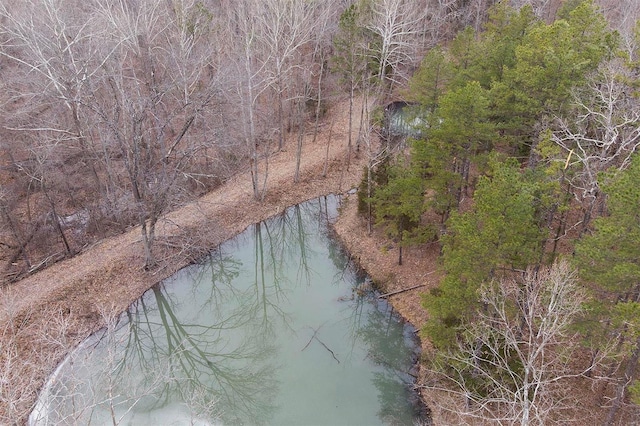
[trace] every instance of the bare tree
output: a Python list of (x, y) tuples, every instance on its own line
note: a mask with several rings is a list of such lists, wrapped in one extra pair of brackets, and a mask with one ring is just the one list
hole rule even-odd
[(285, 128), (284, 105), (286, 93), (296, 87), (286, 84), (292, 77), (293, 72), (300, 69), (302, 50), (312, 39), (316, 26), (317, 10), (321, 9), (324, 2), (314, 1), (291, 0), (285, 1), (275, 0), (254, 1), (254, 13), (252, 17), (256, 22), (256, 36), (255, 41), (259, 49), (264, 51), (262, 67), (266, 74), (268, 85), (274, 93), (276, 98), (278, 129), (278, 150), (283, 149)]
[(456, 23), (458, 28), (472, 27), (477, 34), (480, 31), (487, 17), (487, 11), (497, 0), (480, 0), (458, 1), (454, 0), (449, 2), (450, 14), (452, 15), (449, 19)]
[[(61, 169), (70, 178), (59, 187), (51, 187), (52, 180), (38, 177), (40, 193), (50, 200), (49, 209), (57, 209), (52, 194), (61, 193), (60, 211), (73, 204), (73, 189), (91, 175), (91, 181), (82, 184), (83, 204), (91, 210), (96, 222), (101, 217), (125, 227), (133, 221), (141, 225), (146, 267), (154, 264), (152, 249), (156, 224), (164, 212), (181, 201), (190, 187), (204, 186), (203, 182), (213, 174), (202, 169), (210, 164), (207, 151), (216, 145), (215, 134), (208, 137), (205, 133), (218, 112), (213, 101), (219, 90), (217, 83), (219, 53), (214, 38), (213, 12), (197, 0), (180, 0), (139, 2), (95, 0), (84, 2), (69, 0), (28, 0), (18, 5), (1, 4), (3, 54), (18, 73), (10, 81), (7, 130), (17, 134), (25, 134), (41, 143), (36, 149), (22, 148), (22, 152), (50, 152), (41, 170)], [(31, 163), (40, 164), (38, 154)], [(72, 244), (64, 241), (68, 253)], [(64, 234), (58, 225), (58, 235)]]
[(581, 348), (569, 328), (580, 312), (585, 298), (577, 283), (575, 275), (566, 262), (559, 262), (548, 268), (530, 269), (525, 273), (522, 280), (512, 279), (495, 282), (481, 289), (480, 296), (485, 308), (476, 322), (468, 325), (465, 338), (457, 353), (444, 354), (438, 361), (439, 366), (433, 388), (457, 397), (457, 405), (445, 408), (452, 411), (459, 410), (462, 418), (524, 425), (545, 424), (562, 418), (563, 411), (572, 404), (565, 382), (583, 375), (593, 367), (582, 368), (574, 362), (573, 356)]
[(640, 3), (633, 0), (599, 0), (598, 2), (601, 6), (602, 10), (611, 26), (618, 32), (621, 37), (621, 41), (622, 47), (626, 52), (632, 56), (637, 56), (638, 45), (637, 40), (638, 35), (637, 32), (638, 22), (640, 19)]
[(583, 224), (583, 229), (587, 228), (600, 195), (599, 173), (612, 167), (623, 169), (628, 165), (632, 155), (640, 145), (640, 107), (630, 83), (634, 77), (630, 69), (619, 59), (614, 59), (604, 63), (596, 73), (590, 77), (586, 88), (574, 91), (575, 117), (561, 119), (557, 120), (558, 130), (552, 134), (553, 141), (564, 150), (567, 156), (567, 164), (574, 169), (575, 176), (571, 182), (580, 200), (586, 202)]
[(365, 27), (365, 19), (361, 3), (353, 3), (340, 15), (337, 34), (333, 39), (334, 53), (332, 58), (333, 70), (339, 75), (341, 84), (347, 88), (349, 99), (349, 105), (347, 139), (347, 168), (349, 168), (353, 143), (352, 137), (353, 133), (354, 103), (357, 91), (368, 87), (371, 71), (370, 67), (369, 48), (372, 42), (372, 35)]
[[(0, 413), (0, 421), (7, 424), (13, 423), (17, 419), (24, 418), (28, 415), (30, 399), (29, 393), (37, 388), (37, 378), (33, 375), (32, 367), (22, 361), (19, 340), (23, 338), (30, 332), (27, 326), (28, 318), (20, 319), (11, 309), (11, 303), (1, 306), (3, 316), (6, 315), (7, 319), (0, 328), (0, 338), (3, 342), (0, 346), (0, 405), (3, 409)], [(4, 300), (12, 301), (7, 294), (2, 294)]]
[(331, 20), (335, 12), (329, 3), (324, 3), (316, 8), (313, 18), (314, 25), (308, 48), (312, 47), (311, 53), (306, 55), (307, 59), (301, 60), (297, 68), (298, 77), (294, 95), (295, 102), (297, 106), (296, 120), (298, 128), (298, 132), (296, 152), (296, 165), (294, 175), (294, 182), (299, 182), (303, 143), (305, 138), (307, 116), (314, 116), (313, 137), (312, 144), (316, 140), (321, 112), (325, 102), (323, 89), (324, 79), (327, 69), (326, 64), (332, 36), (335, 34), (335, 28)]
[[(42, 379), (53, 370), (63, 354), (75, 344), (72, 331), (73, 318), (58, 307), (52, 306), (39, 312), (29, 311), (19, 311), (15, 309), (15, 298), (10, 289), (0, 290), (0, 317), (2, 321), (0, 328), (0, 424), (26, 424), (26, 420), (33, 408), (33, 398), (42, 386)], [(38, 320), (46, 318), (47, 328), (37, 326)], [(33, 319), (41, 315), (39, 319)]]
[(240, 136), (244, 142), (249, 152), (250, 170), (254, 198), (261, 201), (266, 194), (268, 173), (269, 172), (270, 140), (262, 114), (262, 106), (264, 94), (268, 88), (268, 81), (264, 69), (267, 59), (261, 56), (266, 53), (260, 49), (256, 40), (259, 36), (257, 25), (253, 18), (257, 12), (252, 2), (248, 0), (238, 3), (229, 16), (229, 44), (233, 46), (226, 52), (230, 64), (234, 66), (234, 79), (227, 83), (236, 90), (230, 97), (230, 103), (238, 106), (240, 120), (238, 124), (240, 128)]
[(49, 140), (45, 139), (46, 142), (41, 146), (36, 142), (31, 150), (34, 159), (33, 166), (30, 170), (23, 168), (23, 170), (28, 170), (29, 177), (38, 188), (46, 200), (46, 204), (49, 210), (46, 217), (51, 225), (57, 233), (64, 246), (64, 252), (66, 256), (72, 255), (72, 249), (63, 229), (62, 219), (57, 210), (57, 198), (53, 192), (50, 183), (53, 179), (53, 169), (59, 166), (58, 162), (51, 158), (55, 155), (56, 147), (56, 143)]
[[(370, 95), (371, 87), (366, 85), (362, 94), (362, 104), (361, 108), (362, 112), (360, 125), (359, 140), (358, 144), (364, 144), (367, 161), (365, 172), (366, 184), (366, 198), (370, 199), (373, 195), (374, 188), (373, 175), (378, 166), (390, 158), (392, 154), (389, 144), (381, 144), (380, 135), (376, 132), (372, 123), (371, 115), (375, 100), (371, 99)], [(369, 236), (373, 231), (374, 219), (372, 202), (367, 202), (367, 229)]]
[(551, 0), (510, 0), (511, 5), (515, 8), (518, 9), (526, 5), (530, 5), (533, 11), (536, 16), (549, 22), (553, 22), (555, 10), (558, 6), (558, 2)]
[[(82, 106), (88, 92), (89, 83), (98, 67), (91, 39), (100, 36), (100, 29), (94, 27), (94, 21), (87, 11), (86, 5), (71, 1), (43, 0), (27, 0), (18, 4), (0, 3), (0, 35), (2, 42), (0, 53), (5, 60), (3, 112), (4, 149), (10, 159), (16, 181), (23, 180), (25, 187), (13, 185), (15, 204), (4, 206), (4, 219), (10, 224), (23, 263), (16, 265), (18, 259), (12, 256), (9, 263), (9, 279), (19, 277), (21, 273), (33, 272), (53, 259), (59, 259), (60, 246), (54, 238), (58, 237), (63, 253), (70, 256), (77, 248), (72, 241), (68, 240), (59, 219), (77, 207), (74, 195), (81, 183), (86, 191), (86, 205), (91, 207), (105, 192), (99, 176), (101, 169), (89, 137), (89, 121)], [(21, 215), (20, 210), (26, 201), (26, 215)], [(71, 7), (75, 13), (69, 13)]]
[(0, 260), (4, 263), (3, 271), (6, 271), (5, 280), (11, 281), (17, 278), (21, 275), (18, 260), (24, 261), (24, 269), (29, 270), (32, 266), (31, 256), (28, 251), (29, 242), (33, 236), (34, 230), (25, 229), (24, 225), (13, 213), (18, 198), (16, 193), (3, 185), (0, 189), (0, 246), (2, 249), (3, 256)]
[(130, 208), (140, 227), (145, 256), (145, 268), (153, 267), (155, 261), (152, 250), (155, 238), (155, 228), (163, 213), (180, 200), (181, 181), (190, 177), (182, 172), (187, 164), (195, 159), (208, 141), (189, 137), (190, 131), (212, 102), (216, 89), (215, 71), (213, 67), (211, 52), (198, 46), (209, 41), (202, 36), (207, 31), (206, 12), (199, 10), (196, 2), (167, 3), (159, 0), (137, 4), (119, 3), (113, 4), (99, 0), (96, 4), (97, 11), (109, 34), (115, 34), (109, 44), (114, 53), (104, 60), (102, 65), (104, 86), (92, 99), (91, 110), (105, 130), (101, 143), (120, 156), (127, 179), (124, 183), (131, 190), (132, 202)]
[[(85, 12), (86, 6), (55, 0), (29, 0), (9, 7), (5, 2), (0, 2), (0, 16), (4, 21), (2, 28), (4, 42), (0, 54), (24, 69), (28, 79), (20, 73), (12, 78), (20, 87), (11, 87), (12, 105), (21, 107), (9, 122), (15, 127), (11, 130), (34, 133), (48, 132), (56, 134), (56, 140), (64, 139), (66, 145), (76, 148), (84, 158), (95, 158), (88, 136), (89, 122), (83, 112), (82, 104), (89, 90), (89, 84), (103, 63), (95, 58), (105, 58), (96, 51), (94, 40), (103, 36), (92, 15)], [(88, 161), (87, 165), (96, 188), (101, 187), (95, 162)], [(71, 8), (78, 8), (74, 13), (70, 13)]]
[(378, 68), (377, 72), (380, 83), (385, 84), (389, 83), (389, 93), (400, 77), (399, 72), (400, 66), (416, 63), (418, 53), (419, 43), (423, 40), (422, 35), (429, 31), (430, 2), (426, 0), (417, 1), (403, 0), (377, 0), (372, 3), (370, 13), (370, 20), (366, 25), (369, 30), (378, 35), (380, 39), (380, 45), (374, 53), (378, 61)]
[[(261, 200), (266, 196), (269, 168), (269, 157), (275, 149), (283, 149), (285, 133), (291, 129), (287, 122), (294, 115), (299, 129), (305, 123), (306, 103), (311, 95), (316, 62), (321, 56), (316, 54), (320, 50), (321, 40), (329, 36), (316, 34), (315, 29), (319, 25), (325, 28), (334, 4), (322, 2), (284, 1), (271, 0), (267, 1), (245, 0), (226, 10), (228, 26), (227, 34), (228, 46), (226, 53), (234, 70), (228, 81), (228, 85), (235, 88), (235, 93), (229, 93), (231, 104), (237, 105), (239, 136), (244, 141), (249, 153), (254, 199)], [(298, 155), (302, 155), (300, 143), (297, 148)], [(277, 148), (271, 146), (277, 139)]]

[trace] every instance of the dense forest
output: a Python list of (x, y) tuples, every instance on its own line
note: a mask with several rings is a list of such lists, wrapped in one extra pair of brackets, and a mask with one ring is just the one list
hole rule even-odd
[(360, 210), (398, 242), (400, 264), (403, 246), (438, 243), (444, 279), (422, 298), (429, 319), (422, 331), (435, 350), (425, 358), (432, 377), (431, 388), (460, 398), (447, 409), (465, 411), (469, 419), (537, 425), (574, 418), (576, 378), (592, 378), (607, 410), (605, 424), (615, 423), (621, 404), (640, 402), (637, 368), (640, 350), (639, 224), (638, 220), (640, 164), (636, 151), (640, 141), (638, 85), (640, 26), (628, 32), (613, 30), (595, 2), (565, 2), (552, 22), (538, 18), (529, 4), (517, 9), (503, 2), (490, 7), (487, 20), (480, 30), (468, 27), (458, 32), (452, 41), (429, 50), (405, 91), (419, 135), (367, 173), (360, 190)]
[[(430, 380), (422, 386), (440, 394), (444, 410), (465, 414), (465, 421), (541, 424), (575, 418), (575, 383), (590, 383), (606, 411), (606, 424), (619, 423), (624, 408), (640, 403), (640, 284), (639, 159), (640, 125), (639, 83), (640, 7), (633, 1), (463, 0), (241, 0), (89, 0), (1, 0), (0, 5), (0, 117), (0, 286), (5, 286), (84, 250), (101, 239), (139, 225), (146, 269), (156, 267), (156, 226), (166, 213), (221, 185), (236, 173), (249, 173), (257, 201), (269, 192), (269, 158), (285, 148), (302, 157), (303, 134), (316, 132), (325, 113), (338, 101), (348, 102), (350, 119), (360, 115), (367, 123), (352, 142), (349, 128), (349, 154), (368, 157), (358, 194), (360, 211), (370, 228), (382, 229), (398, 244), (400, 264), (404, 247), (438, 246), (444, 279), (422, 298), (430, 319), (420, 333), (434, 348), (423, 360)], [(414, 126), (409, 138), (390, 134), (386, 104), (402, 99)]]
[(422, 52), (462, 22), (474, 18), (469, 8), (452, 1), (401, 1), (363, 2), (358, 8), (357, 24), (373, 41), (356, 47), (346, 26), (348, 1), (284, 1), (278, 0), (230, 2), (222, 0), (118, 1), (32, 0), (0, 3), (2, 74), (2, 131), (0, 182), (0, 234), (2, 282), (14, 281), (80, 251), (97, 240), (137, 225), (141, 226), (148, 268), (154, 265), (155, 226), (162, 215), (217, 186), (238, 171), (249, 170), (253, 179), (255, 199), (263, 199), (268, 187), (269, 155), (284, 148), (285, 136), (314, 129), (332, 101), (360, 90), (359, 67), (365, 63), (372, 81), (374, 72), (381, 82), (402, 81), (419, 62)]

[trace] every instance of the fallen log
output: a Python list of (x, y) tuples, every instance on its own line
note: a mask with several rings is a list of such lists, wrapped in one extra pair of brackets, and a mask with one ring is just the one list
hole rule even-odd
[(428, 284), (419, 284), (421, 285), (411, 286), (413, 287), (398, 290), (384, 294), (378, 296), (379, 299), (387, 298), (387, 297), (395, 295), (412, 290), (418, 288), (426, 286)]

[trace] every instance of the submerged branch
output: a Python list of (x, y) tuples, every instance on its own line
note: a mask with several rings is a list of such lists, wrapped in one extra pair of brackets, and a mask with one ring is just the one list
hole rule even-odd
[(333, 351), (323, 342), (317, 337), (317, 334), (320, 329), (324, 324), (323, 324), (318, 327), (318, 328), (314, 329), (313, 328), (314, 332), (312, 336), (307, 343), (303, 348), (301, 351), (304, 351), (310, 344), (314, 339), (320, 343), (326, 350), (330, 352), (335, 360), (340, 364), (340, 362)]
[(323, 326), (321, 324), (321, 326), (315, 329), (314, 328), (314, 332), (312, 336), (307, 343), (301, 350), (302, 351), (304, 351), (309, 345), (316, 336), (316, 335), (321, 327)]
[(324, 343), (314, 335), (314, 338), (331, 353), (334, 359), (340, 364), (340, 362), (333, 351)]

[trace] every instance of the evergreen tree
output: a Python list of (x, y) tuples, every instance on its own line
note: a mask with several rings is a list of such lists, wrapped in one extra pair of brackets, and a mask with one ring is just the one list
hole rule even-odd
[(586, 236), (577, 244), (576, 253), (576, 258), (580, 267), (581, 277), (590, 282), (595, 283), (615, 300), (630, 300), (640, 295), (640, 265), (637, 261), (640, 257), (640, 224), (638, 220), (640, 216), (640, 187), (638, 183), (640, 179), (640, 160), (636, 155), (629, 168), (615, 175), (610, 175), (607, 182), (602, 185), (603, 192), (607, 194), (608, 215), (594, 220), (594, 230), (592, 234)]
[(458, 88), (471, 81), (477, 81), (481, 80), (481, 70), (479, 66), (479, 60), (481, 57), (481, 46), (472, 27), (467, 27), (456, 35), (449, 48), (449, 53), (454, 69), (454, 77), (451, 83), (451, 88)]
[(566, 107), (573, 87), (582, 84), (587, 73), (596, 69), (598, 65), (615, 46), (615, 37), (607, 28), (606, 21), (604, 17), (591, 1), (584, 1), (570, 12), (568, 18), (558, 20), (549, 25), (538, 21), (527, 30), (521, 44), (515, 48), (515, 65), (505, 69), (503, 79), (494, 82), (491, 88), (491, 94), (493, 106), (493, 120), (499, 123), (499, 129), (509, 137), (509, 142), (517, 149), (518, 153), (528, 155), (530, 148), (538, 136), (539, 122), (561, 112)]
[(576, 246), (576, 262), (579, 268), (581, 278), (591, 287), (597, 297), (599, 309), (590, 311), (596, 316), (590, 323), (592, 327), (603, 326), (613, 326), (619, 334), (625, 362), (624, 377), (620, 383), (608, 420), (612, 422), (624, 395), (626, 386), (634, 379), (640, 355), (640, 261), (640, 244), (640, 185), (640, 158), (636, 155), (628, 169), (609, 176), (601, 188), (607, 195), (608, 215), (595, 219), (593, 233), (582, 238)]
[(418, 169), (416, 173), (426, 179), (426, 186), (430, 191), (431, 205), (445, 220), (451, 210), (456, 209), (469, 182), (471, 164), (480, 165), (484, 154), (491, 148), (496, 135), (493, 124), (488, 120), (489, 102), (485, 91), (478, 82), (472, 81), (458, 89), (448, 91), (441, 99), (439, 108), (430, 118), (433, 124), (425, 131), (426, 137), (422, 140), (416, 141), (413, 146), (413, 165)]
[(377, 225), (383, 226), (389, 235), (397, 241), (398, 247), (398, 264), (402, 265), (402, 248), (416, 241), (420, 241), (420, 218), (424, 210), (424, 181), (408, 167), (399, 164), (391, 167), (389, 180), (387, 184), (378, 188), (373, 199)]
[(423, 330), (438, 349), (455, 345), (459, 325), (472, 319), (480, 306), (477, 292), (482, 283), (495, 278), (503, 277), (516, 270), (522, 270), (539, 262), (545, 231), (540, 227), (539, 208), (541, 197), (541, 185), (530, 171), (521, 172), (519, 163), (514, 159), (501, 160), (497, 157), (492, 157), (489, 174), (480, 178), (474, 197), (474, 205), (471, 211), (463, 213), (453, 212), (447, 223), (447, 232), (442, 238), (443, 245), (442, 266), (446, 274), (440, 286), (424, 296), (424, 306), (431, 316)]
[(428, 52), (422, 62), (420, 67), (410, 80), (407, 95), (408, 100), (420, 104), (422, 110), (433, 113), (439, 105), (439, 100), (445, 92), (450, 81), (454, 75), (454, 68), (446, 51), (441, 48), (434, 48)]
[(516, 50), (524, 41), (530, 29), (534, 27), (538, 21), (535, 16), (531, 5), (526, 5), (517, 10), (512, 7), (506, 2), (499, 2), (490, 9), (489, 18), (484, 31), (481, 35), (481, 50), (482, 54), (478, 56), (479, 67), (481, 71), (480, 82), (485, 89), (489, 89), (494, 82), (499, 82), (503, 80), (505, 71), (514, 67), (517, 63)]

